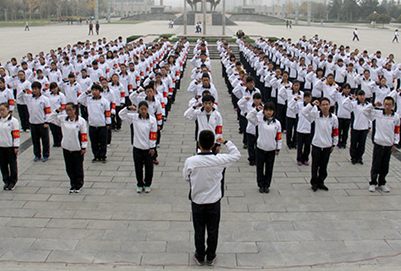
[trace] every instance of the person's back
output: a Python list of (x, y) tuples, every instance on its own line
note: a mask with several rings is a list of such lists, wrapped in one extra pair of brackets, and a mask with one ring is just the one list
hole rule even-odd
[[(194, 226), (195, 253), (194, 258), (198, 265), (204, 265), (206, 260), (207, 265), (214, 265), (218, 240), (218, 236), (221, 208), (221, 204), (220, 200), (223, 196), (224, 180), (224, 170), (240, 158), (241, 154), (235, 145), (230, 141), (226, 141), (221, 137), (217, 138), (216, 142), (225, 145), (229, 154), (220, 154), (214, 155), (211, 151), (215, 141), (214, 133), (209, 130), (203, 130), (199, 136), (199, 146), (201, 151), (198, 155), (188, 158), (185, 162), (183, 173), (184, 179), (190, 183), (190, 193), (189, 197), (191, 201), (192, 213), (192, 218)], [(205, 229), (207, 232), (207, 249), (205, 246)]]
[(224, 144), (228, 150), (228, 154), (219, 154), (215, 155), (211, 152), (207, 153), (202, 153), (188, 158), (185, 163), (184, 172), (184, 177), (189, 179), (191, 186), (191, 200), (198, 204), (204, 204), (213, 203), (219, 200), (222, 196), (222, 192), (221, 183), (223, 170), (229, 166), (240, 158), (240, 153), (236, 146), (231, 141)]

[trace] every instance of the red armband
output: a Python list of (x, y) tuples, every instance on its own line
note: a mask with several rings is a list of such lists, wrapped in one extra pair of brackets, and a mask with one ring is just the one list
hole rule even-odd
[(111, 116), (111, 112), (109, 111), (105, 111), (105, 116), (106, 118), (110, 118)]
[(281, 132), (277, 132), (276, 137), (276, 139), (277, 141), (282, 140), (282, 136)]
[(338, 137), (339, 133), (338, 128), (334, 128), (336, 129), (333, 129), (332, 136), (336, 137), (337, 135)]
[(81, 142), (87, 142), (88, 141), (88, 137), (86, 133), (85, 134), (81, 134)]
[[(116, 109), (116, 104), (114, 103), (111, 104), (111, 109)], [(107, 112), (107, 111), (106, 110), (106, 112)]]
[(394, 133), (396, 134), (400, 134), (400, 126), (395, 126), (395, 130)]
[(10, 106), (14, 106), (15, 104), (15, 100), (12, 99), (11, 98), (8, 102)]
[(51, 107), (45, 107), (44, 111), (45, 109), (45, 114), (50, 114), (51, 112)]
[(13, 132), (12, 130), (12, 135), (13, 139), (20, 138), (20, 131), (18, 130), (14, 130)]
[(222, 126), (216, 126), (215, 133), (218, 134), (222, 134)]
[(160, 113), (158, 114), (156, 114), (157, 121), (163, 120), (162, 119), (162, 114)]
[(152, 140), (157, 140), (157, 132), (150, 132), (149, 139)]

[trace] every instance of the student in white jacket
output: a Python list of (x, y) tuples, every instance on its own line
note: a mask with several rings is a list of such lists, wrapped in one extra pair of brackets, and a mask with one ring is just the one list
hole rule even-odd
[[(206, 264), (211, 266), (215, 264), (220, 219), (221, 199), (224, 194), (224, 173), (227, 167), (240, 159), (241, 155), (236, 146), (232, 142), (219, 137), (215, 140), (214, 132), (209, 130), (203, 130), (199, 135), (199, 145), (201, 152), (194, 156), (187, 158), (184, 165), (183, 174), (184, 179), (190, 183), (190, 191), (189, 198), (191, 201), (194, 230), (195, 232), (194, 237), (196, 250), (194, 256), (195, 261), (198, 265), (202, 265)], [(228, 152), (227, 154), (220, 154), (214, 155), (211, 150), (215, 142), (224, 145)], [(206, 228), (208, 233), (207, 242), (207, 249), (205, 246), (205, 232)]]
[[(72, 102), (60, 107), (48, 116), (50, 121), (61, 127), (62, 135), (63, 135), (61, 143), (67, 173), (70, 179), (70, 193), (79, 193), (84, 183), (84, 173), (83, 164), (88, 142), (87, 127), (87, 122), (77, 114), (77, 106)], [(65, 110), (67, 115), (61, 114)]]
[(0, 163), (1, 169), (4, 185), (3, 190), (13, 190), (18, 180), (17, 155), (19, 151), (20, 138), (19, 123), (17, 119), (12, 116), (10, 112), (8, 103), (1, 103), (0, 106)]
[(273, 172), (275, 157), (280, 152), (282, 144), (281, 131), (282, 133), (280, 121), (274, 117), (275, 111), (275, 106), (273, 102), (268, 102), (263, 107), (259, 106), (258, 110), (256, 109), (251, 110), (247, 115), (247, 119), (256, 126), (257, 136), (256, 160), (257, 170), (257, 182), (260, 193), (269, 193)]
[[(308, 104), (302, 111), (302, 113), (308, 121), (315, 123), (315, 130), (312, 142), (312, 175), (310, 183), (311, 183), (312, 189), (315, 193), (319, 189), (327, 191), (330, 190), (323, 184), (328, 175), (327, 168), (331, 152), (333, 151), (338, 142), (338, 120), (336, 116), (330, 112), (330, 99), (324, 97), (319, 100), (314, 101), (313, 104)], [(321, 111), (318, 111), (318, 105)]]

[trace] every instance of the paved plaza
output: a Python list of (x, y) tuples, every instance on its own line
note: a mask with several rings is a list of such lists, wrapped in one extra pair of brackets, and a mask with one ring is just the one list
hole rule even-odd
[[(120, 133), (113, 133), (112, 145), (108, 149), (108, 164), (92, 164), (90, 148), (85, 157), (85, 185), (80, 194), (68, 195), (69, 183), (65, 170), (61, 149), (51, 148), (50, 161), (33, 163), (32, 147), (27, 148), (19, 157), (19, 181), (14, 192), (0, 191), (0, 270), (169, 270), (195, 270), (212, 268), (194, 266), (193, 255), (194, 250), (193, 231), (188, 195), (189, 185), (181, 178), (185, 158), (194, 154), (194, 122), (184, 120), (183, 114), (191, 96), (186, 90), (192, 65), (187, 61), (187, 68), (180, 92), (164, 126), (159, 153), (159, 164), (155, 169), (152, 192), (148, 194), (137, 194), (129, 130), (125, 123)], [(351, 165), (348, 150), (335, 148), (329, 163), (328, 192), (312, 192), (309, 185), (310, 167), (296, 165), (296, 150), (289, 150), (285, 145), (276, 160), (270, 194), (259, 194), (256, 183), (256, 168), (248, 165), (246, 150), (242, 149), (242, 136), (238, 132), (238, 123), (221, 75), (221, 67), (218, 60), (212, 60), (213, 81), (219, 93), (219, 110), (224, 119), (223, 137), (232, 141), (241, 149), (242, 158), (226, 171), (225, 196), (222, 200), (222, 217), (215, 269), (240, 270), (272, 269), (277, 270), (397, 270), (401, 264), (401, 238), (401, 162), (393, 156), (387, 182), (392, 191), (388, 194), (367, 192), (373, 144), (368, 141), (363, 165)], [(1, 28), (8, 41), (2, 40), (1, 62), (13, 56), (19, 57), (29, 51), (34, 53), (88, 38), (86, 30), (80, 35), (77, 30), (82, 26), (32, 27), (29, 34), (14, 28)], [(228, 29), (232, 35), (240, 28), (251, 35), (298, 37), (303, 34), (311, 35), (316, 33), (337, 43), (353, 45), (351, 41), (352, 26), (339, 28), (317, 26), (313, 27), (299, 26), (288, 30), (281, 26), (271, 26), (258, 23), (244, 23)], [(120, 35), (179, 32), (181, 28), (168, 29), (166, 24), (160, 27), (160, 21), (131, 25), (101, 25), (101, 37), (113, 38)], [(401, 58), (397, 44), (391, 44), (392, 30), (374, 30), (361, 28), (359, 45), (372, 51), (395, 52), (397, 60)], [(381, 34), (390, 40), (367, 37)], [(22, 134), (22, 141), (28, 140), (28, 134)], [(220, 28), (211, 28), (217, 35)]]

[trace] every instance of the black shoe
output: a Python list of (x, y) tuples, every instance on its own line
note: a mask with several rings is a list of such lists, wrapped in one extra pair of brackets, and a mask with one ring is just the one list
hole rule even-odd
[(354, 166), (357, 162), (356, 160), (351, 160), (351, 162)]
[(256, 165), (255, 161), (249, 161), (249, 165), (251, 166), (255, 166)]
[(259, 190), (260, 193), (264, 193), (265, 192), (265, 188), (264, 187), (260, 187)]
[(97, 158), (93, 158), (92, 161), (92, 163), (96, 163), (100, 160)]
[(197, 265), (201, 266), (205, 264), (205, 261), (203, 257), (203, 259), (199, 258), (195, 253), (194, 258), (194, 259), (197, 264)]
[(268, 187), (265, 187), (264, 192), (264, 193), (268, 194), (270, 191)]
[(98, 160), (102, 162), (102, 163), (106, 163), (107, 162), (106, 158), (102, 158)]
[(312, 185), (312, 187), (311, 187), (314, 192), (316, 192), (318, 189), (317, 185)]
[(359, 159), (358, 162), (359, 164), (363, 165), (363, 163), (362, 159)]
[(207, 260), (207, 265), (209, 266), (213, 266), (215, 263), (216, 257), (211, 260)]
[(245, 143), (243, 146), (243, 149), (247, 149), (247, 145)]
[(8, 184), (6, 184), (3, 186), (3, 190), (8, 190)]
[(327, 191), (329, 190), (328, 187), (327, 188), (324, 184), (320, 184), (316, 187), (319, 189)]

